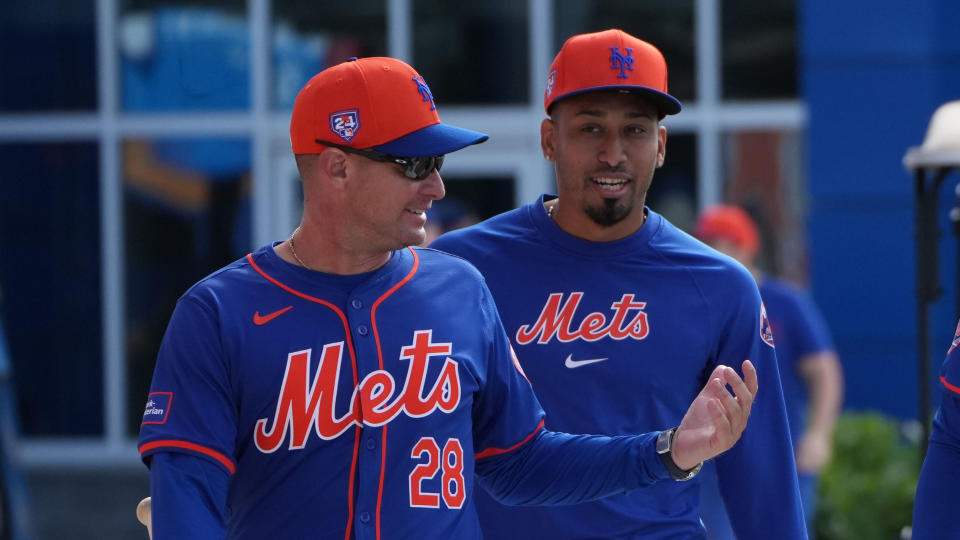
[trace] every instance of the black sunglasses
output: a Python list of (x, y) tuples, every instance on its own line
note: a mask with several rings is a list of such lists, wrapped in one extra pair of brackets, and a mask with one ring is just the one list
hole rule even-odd
[(346, 152), (356, 154), (375, 161), (393, 163), (400, 165), (404, 168), (405, 177), (415, 180), (423, 180), (432, 173), (434, 169), (439, 171), (442, 166), (444, 159), (444, 155), (425, 157), (402, 157), (392, 155), (369, 149), (360, 149), (316, 139), (316, 142), (323, 145), (339, 149)]

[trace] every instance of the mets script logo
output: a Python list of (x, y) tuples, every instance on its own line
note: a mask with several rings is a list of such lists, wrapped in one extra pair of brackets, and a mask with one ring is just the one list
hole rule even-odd
[[(432, 331), (416, 331), (412, 344), (401, 349), (400, 359), (409, 361), (408, 372), (401, 388), (388, 371), (377, 370), (370, 373), (353, 390), (348, 411), (336, 411), (339, 374), (342, 363), (344, 343), (340, 342), (324, 345), (320, 361), (314, 376), (310, 377), (311, 349), (290, 353), (273, 418), (260, 418), (256, 423), (254, 437), (256, 448), (265, 453), (273, 453), (287, 440), (289, 449), (303, 449), (311, 432), (316, 434), (323, 440), (335, 439), (354, 425), (382, 426), (403, 413), (411, 417), (424, 417), (436, 411), (451, 413), (459, 406), (461, 395), (458, 362), (448, 356), (452, 350), (452, 343), (432, 343)], [(439, 376), (430, 386), (426, 380), (428, 364), (432, 355), (445, 357)]]
[(620, 72), (617, 76), (617, 78), (629, 78), (624, 71), (633, 71), (633, 66), (634, 59), (631, 55), (633, 49), (625, 47), (626, 52), (625, 56), (620, 53), (617, 47), (610, 47), (612, 53), (610, 57), (611, 65), (611, 69), (619, 70)]
[(431, 105), (430, 110), (435, 110), (436, 108), (434, 103), (434, 99), (430, 90), (423, 78), (418, 76), (411, 79), (416, 83), (418, 92), (420, 93), (424, 102), (429, 101)]
[(355, 136), (360, 127), (359, 115), (356, 109), (336, 112), (330, 115), (330, 129), (348, 144)]
[(574, 292), (564, 301), (564, 293), (551, 293), (536, 322), (530, 325), (523, 325), (517, 330), (515, 338), (518, 344), (526, 345), (535, 342), (545, 345), (555, 338), (564, 343), (579, 339), (590, 342), (607, 337), (617, 340), (629, 338), (640, 340), (646, 338), (649, 333), (647, 315), (644, 311), (647, 302), (634, 301), (634, 294), (623, 294), (621, 298), (611, 304), (612, 314), (609, 320), (605, 314), (598, 312), (589, 313), (581, 319), (578, 325), (574, 327), (574, 315), (583, 297), (584, 292)]
[(765, 305), (761, 303), (760, 331), (761, 337), (765, 343), (771, 347), (775, 347), (774, 342), (774, 338), (772, 328), (767, 316)]
[(546, 86), (545, 94), (548, 99), (551, 95), (555, 84), (556, 74), (556, 69), (553, 69), (549, 74)]

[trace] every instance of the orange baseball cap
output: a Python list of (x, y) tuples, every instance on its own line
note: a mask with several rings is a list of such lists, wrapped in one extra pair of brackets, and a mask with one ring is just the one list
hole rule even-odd
[(359, 59), (354, 58), (320, 72), (307, 83), (296, 98), (290, 125), (290, 136), (294, 154), (321, 153), (326, 147), (319, 140), (360, 149), (372, 149), (389, 154), (407, 157), (428, 157), (446, 154), (487, 140), (489, 135), (441, 123), (429, 88), (419, 74), (405, 62), (389, 57), (371, 57)]
[(708, 242), (717, 239), (721, 239), (729, 242), (741, 250), (749, 257), (756, 255), (759, 245), (759, 236), (755, 223), (746, 211), (736, 206), (726, 205), (715, 205), (709, 207), (702, 212), (694, 228), (694, 235), (700, 239)]
[(544, 106), (548, 116), (552, 104), (561, 99), (588, 92), (615, 89), (642, 93), (657, 105), (661, 118), (667, 114), (677, 114), (682, 108), (679, 101), (667, 93), (667, 64), (661, 52), (655, 47), (618, 29), (611, 29), (600, 32), (575, 35), (567, 40), (551, 64), (544, 96)]

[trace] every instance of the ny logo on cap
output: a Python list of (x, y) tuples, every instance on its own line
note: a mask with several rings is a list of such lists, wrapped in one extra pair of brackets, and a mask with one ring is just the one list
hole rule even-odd
[(620, 72), (617, 76), (617, 78), (629, 78), (625, 73), (626, 70), (633, 71), (632, 66), (634, 59), (631, 55), (633, 49), (625, 47), (626, 52), (626, 56), (620, 54), (617, 47), (610, 47), (612, 53), (610, 57), (611, 65), (611, 69), (619, 69)]
[(330, 129), (343, 140), (348, 143), (354, 138), (360, 126), (358, 111), (355, 108), (350, 110), (341, 111), (330, 114)]
[(412, 79), (417, 85), (417, 89), (423, 98), (423, 101), (429, 101), (431, 105), (430, 110), (435, 110), (436, 108), (434, 103), (434, 99), (431, 92), (425, 81), (419, 76)]

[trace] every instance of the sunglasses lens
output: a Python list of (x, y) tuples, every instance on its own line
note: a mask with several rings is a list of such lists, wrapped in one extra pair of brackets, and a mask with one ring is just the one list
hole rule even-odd
[(406, 173), (408, 177), (419, 180), (424, 179), (432, 173), (434, 169), (439, 171), (444, 160), (444, 156), (433, 156), (435, 157), (409, 158)]

